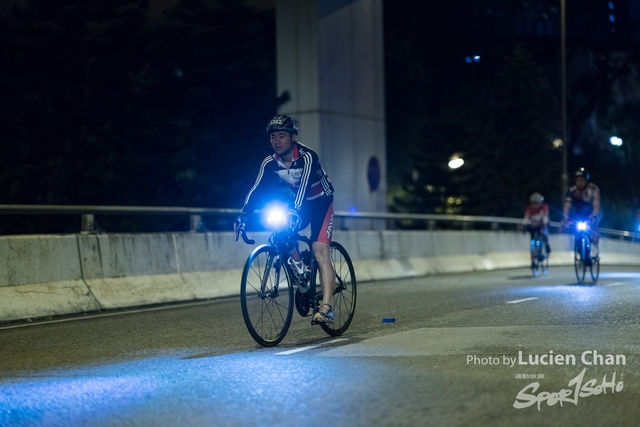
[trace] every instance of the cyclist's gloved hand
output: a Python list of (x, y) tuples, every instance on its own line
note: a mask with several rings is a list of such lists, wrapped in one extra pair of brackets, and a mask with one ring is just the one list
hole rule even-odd
[(234, 230), (236, 234), (236, 241), (238, 240), (239, 234), (243, 231), (244, 231), (246, 223), (248, 219), (248, 217), (244, 214), (242, 214), (238, 216), (234, 222)]
[(596, 217), (595, 215), (591, 215), (589, 218), (589, 222), (591, 225), (595, 223), (596, 221)]
[(286, 218), (287, 220), (287, 224), (291, 230), (296, 231), (297, 231), (299, 227), (301, 222), (301, 218), (299, 212), (295, 209), (291, 209), (288, 213)]

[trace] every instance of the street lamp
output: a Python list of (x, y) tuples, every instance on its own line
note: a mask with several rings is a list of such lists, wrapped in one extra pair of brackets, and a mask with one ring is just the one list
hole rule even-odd
[(568, 161), (567, 156), (567, 148), (568, 144), (567, 131), (567, 120), (566, 69), (566, 22), (565, 4), (566, 0), (561, 0), (561, 82), (562, 128), (562, 172), (561, 179), (562, 191), (561, 195), (564, 196), (568, 189), (568, 182), (567, 165)]
[(620, 138), (616, 136), (611, 136), (609, 140), (612, 146), (622, 146), (623, 142), (624, 141)]
[(451, 159), (448, 164), (449, 168), (454, 169), (456, 169), (460, 167), (464, 164), (464, 160), (461, 158), (456, 156), (456, 157), (451, 158)]

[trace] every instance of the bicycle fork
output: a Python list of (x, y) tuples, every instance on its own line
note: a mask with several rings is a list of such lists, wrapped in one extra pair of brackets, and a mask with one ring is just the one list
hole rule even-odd
[[(261, 282), (261, 287), (260, 291), (258, 295), (261, 299), (269, 298), (274, 299), (280, 295), (278, 290), (280, 281), (281, 265), (281, 260), (279, 256), (275, 255), (270, 255), (268, 259), (264, 270), (263, 275)], [(275, 282), (272, 290), (269, 291), (267, 287), (271, 268), (275, 268)]]
[(589, 239), (586, 235), (581, 235), (576, 241), (575, 247), (576, 245), (575, 251), (579, 253), (582, 260), (588, 265), (591, 261), (591, 244)]

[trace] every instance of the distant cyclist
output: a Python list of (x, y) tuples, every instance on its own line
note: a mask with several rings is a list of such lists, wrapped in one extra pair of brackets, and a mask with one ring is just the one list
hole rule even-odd
[[(552, 251), (549, 244), (549, 233), (548, 229), (549, 219), (549, 208), (548, 204), (544, 203), (544, 198), (540, 193), (536, 192), (530, 196), (530, 204), (526, 207), (524, 217), (524, 225), (531, 235), (531, 239), (533, 240), (536, 233), (538, 232), (545, 246), (547, 255)], [(536, 268), (538, 259), (532, 250), (532, 268)]]
[[(318, 155), (313, 150), (297, 141), (299, 131), (297, 122), (289, 116), (276, 116), (268, 124), (266, 129), (274, 154), (268, 156), (262, 161), (256, 181), (246, 197), (242, 212), (234, 224), (234, 229), (243, 229), (249, 214), (260, 208), (265, 198), (281, 199), (283, 193), (289, 204), (288, 222), (291, 228), (295, 230), (311, 226), (312, 249), (319, 266), (323, 300), (313, 319), (316, 322), (333, 322), (332, 296), (335, 286), (335, 272), (330, 259), (329, 250), (332, 236), (334, 211), (333, 204), (333, 187), (320, 162)], [(297, 248), (293, 248), (288, 263), (297, 280), (305, 275), (306, 270)]]
[(588, 221), (590, 224), (590, 232), (592, 244), (591, 253), (594, 258), (599, 256), (598, 244), (599, 242), (599, 223), (602, 217), (602, 212), (600, 206), (600, 191), (598, 186), (590, 181), (590, 174), (586, 169), (580, 168), (574, 172), (575, 185), (568, 190), (565, 201), (563, 212), (562, 228), (565, 228), (570, 211), (573, 207), (573, 214), (571, 218), (576, 222), (581, 221)]

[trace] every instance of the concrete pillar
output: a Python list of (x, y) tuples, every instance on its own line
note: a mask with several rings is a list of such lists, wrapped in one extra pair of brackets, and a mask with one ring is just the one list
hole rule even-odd
[[(301, 142), (318, 151), (323, 165), (335, 187), (335, 209), (342, 211), (354, 209), (360, 212), (386, 212), (386, 152), (382, 17), (382, 0), (276, 0), (276, 22), (278, 93), (289, 92), (292, 99), (280, 108), (280, 113), (290, 115), (299, 121)], [(349, 220), (346, 228), (361, 228), (370, 226), (370, 220)], [(384, 221), (377, 221), (374, 228), (385, 228)]]

